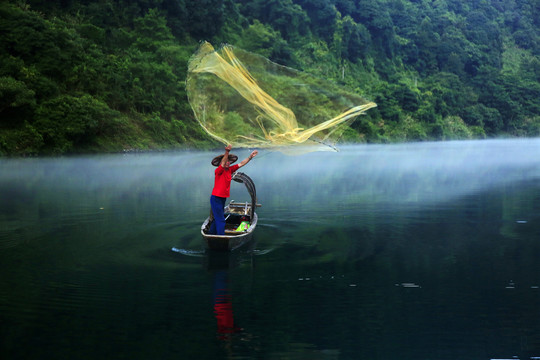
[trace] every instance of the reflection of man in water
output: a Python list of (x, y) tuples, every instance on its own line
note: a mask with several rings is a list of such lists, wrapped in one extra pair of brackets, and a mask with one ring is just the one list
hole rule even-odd
[(213, 159), (212, 164), (218, 168), (215, 171), (215, 177), (214, 186), (210, 200), (214, 220), (211, 225), (209, 231), (210, 234), (225, 235), (225, 223), (224, 210), (226, 198), (230, 196), (230, 186), (232, 178), (232, 174), (245, 165), (254, 157), (258, 154), (257, 150), (253, 151), (249, 156), (238, 164), (231, 166), (231, 163), (235, 162), (238, 158), (237, 156), (229, 153), (232, 148), (231, 144), (225, 147), (225, 153)]
[(227, 287), (227, 271), (222, 270), (215, 273), (214, 284), (214, 310), (217, 321), (219, 338), (224, 341), (229, 338), (231, 334), (237, 333), (241, 331), (241, 328), (235, 327), (234, 322), (231, 299), (231, 296)]

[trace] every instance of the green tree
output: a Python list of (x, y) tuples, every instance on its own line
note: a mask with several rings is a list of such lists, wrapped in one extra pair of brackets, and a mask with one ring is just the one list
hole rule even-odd
[(282, 38), (288, 41), (296, 42), (305, 37), (310, 35), (310, 20), (307, 14), (298, 4), (294, 4), (292, 0), (256, 0), (254, 1), (248, 1), (249, 5), (245, 5), (245, 14), (253, 17), (255, 15), (257, 20), (272, 27), (274, 29), (280, 32)]
[(311, 21), (311, 32), (330, 44), (332, 40), (334, 32), (336, 31), (337, 11), (333, 3), (328, 0), (295, 0), (295, 2), (301, 6), (307, 14)]
[(33, 126), (43, 137), (45, 151), (56, 153), (63, 153), (74, 149), (78, 147), (90, 145), (96, 140), (96, 136), (109, 130), (118, 114), (110, 109), (106, 104), (88, 95), (83, 95), (79, 97), (67, 95), (63, 95), (56, 98), (43, 102), (36, 111), (35, 121)]
[(418, 46), (418, 52), (419, 60), (416, 68), (421, 72), (431, 74), (438, 71), (437, 52), (440, 40), (440, 36), (435, 30), (432, 24), (431, 19), (427, 17), (421, 23), (416, 40), (422, 46)]
[(355, 22), (351, 17), (347, 15), (343, 19), (339, 19), (335, 36), (337, 35), (340, 58), (350, 60), (348, 61), (356, 62), (361, 59), (365, 59), (367, 57), (369, 48), (371, 43), (371, 38), (369, 33), (364, 26)]
[(283, 64), (290, 60), (290, 54), (285, 56), (289, 59), (275, 59), (283, 54), (280, 53), (287, 47), (287, 43), (281, 38), (280, 33), (272, 28), (271, 26), (263, 24), (257, 20), (254, 20), (253, 24), (249, 25), (242, 33), (239, 42), (239, 46), (244, 49), (254, 52), (277, 61)]
[(487, 134), (491, 136), (495, 135), (502, 130), (503, 126), (503, 122), (502, 117), (498, 110), (493, 108), (486, 107), (485, 105), (480, 103), (468, 107), (464, 109), (463, 114), (463, 119), (467, 124), (484, 128)]
[(2, 123), (8, 122), (9, 123), (13, 115), (18, 111), (24, 110), (25, 107), (32, 109), (36, 106), (35, 92), (27, 87), (25, 83), (8, 76), (2, 76), (0, 79), (0, 116), (3, 120)]
[(389, 58), (393, 57), (396, 45), (396, 42), (393, 21), (385, 2), (381, 1), (360, 1), (356, 3), (356, 10), (352, 15), (353, 19), (358, 23), (362, 24), (369, 30), (374, 46), (380, 54)]
[(144, 17), (135, 19), (134, 22), (135, 28), (134, 30), (137, 34), (137, 38), (134, 45), (142, 51), (149, 52), (154, 52), (165, 43), (171, 42), (174, 38), (170, 30), (167, 26), (166, 19), (159, 13), (157, 9), (150, 9)]
[(186, 9), (188, 16), (186, 27), (187, 30), (192, 37), (197, 40), (202, 40), (209, 39), (218, 34), (224, 23), (226, 15), (224, 11), (224, 0), (186, 0)]

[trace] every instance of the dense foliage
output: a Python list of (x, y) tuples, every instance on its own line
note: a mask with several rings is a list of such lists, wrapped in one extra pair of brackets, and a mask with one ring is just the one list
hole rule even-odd
[(200, 40), (229, 43), (266, 56), (274, 61), (332, 80), (377, 103), (378, 107), (356, 121), (346, 135), (349, 140), (373, 142), (476, 138), (498, 136), (540, 136), (540, 0), (477, 0), (465, 2), (454, 0), (114, 0), (18, 0), (0, 2), (0, 154), (32, 154), (200, 146), (211, 143), (194, 119), (186, 97), (184, 84), (187, 62)]

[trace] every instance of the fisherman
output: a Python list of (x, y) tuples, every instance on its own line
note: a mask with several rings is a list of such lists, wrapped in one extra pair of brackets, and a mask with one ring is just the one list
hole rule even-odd
[(214, 219), (210, 227), (209, 234), (225, 235), (225, 223), (224, 210), (226, 198), (230, 196), (230, 186), (233, 173), (248, 163), (258, 154), (257, 150), (253, 151), (248, 157), (239, 163), (231, 166), (231, 164), (237, 161), (238, 157), (234, 154), (230, 154), (232, 147), (230, 144), (225, 147), (225, 153), (216, 157), (212, 160), (212, 165), (217, 166), (215, 173), (214, 187), (210, 199), (211, 208)]

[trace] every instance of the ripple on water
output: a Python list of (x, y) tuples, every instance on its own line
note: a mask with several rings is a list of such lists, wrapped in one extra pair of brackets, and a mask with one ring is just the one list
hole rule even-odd
[(28, 236), (28, 233), (31, 232), (31, 224), (25, 223), (17, 220), (15, 221), (4, 221), (0, 230), (0, 249), (6, 249), (10, 248), (15, 247), (25, 242)]
[(205, 253), (204, 251), (200, 250), (195, 250), (181, 249), (174, 247), (171, 250), (174, 252), (187, 256), (198, 257), (203, 257)]

